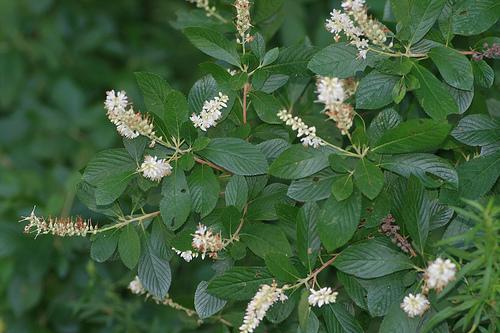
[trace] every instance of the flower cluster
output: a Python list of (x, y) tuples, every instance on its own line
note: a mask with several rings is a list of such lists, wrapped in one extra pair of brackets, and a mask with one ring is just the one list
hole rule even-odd
[(404, 297), (401, 307), (408, 315), (410, 317), (420, 316), (429, 308), (430, 304), (427, 298), (423, 294), (418, 293), (414, 295), (411, 292), (409, 295)]
[(154, 128), (148, 117), (143, 117), (140, 112), (135, 112), (131, 106), (127, 110), (128, 104), (128, 98), (124, 91), (116, 92), (112, 90), (106, 92), (106, 99), (104, 103), (109, 120), (115, 125), (120, 135), (126, 138), (131, 139), (138, 137), (140, 135), (153, 139), (155, 135)]
[(216, 233), (210, 228), (202, 224), (199, 224), (193, 236), (191, 245), (193, 248), (193, 250), (182, 251), (175, 248), (172, 248), (173, 251), (187, 262), (190, 262), (193, 258), (197, 258), (200, 255), (203, 260), (207, 256), (214, 259), (217, 258), (219, 252), (224, 249), (225, 245), (220, 233)]
[(387, 38), (385, 32), (386, 28), (382, 24), (368, 16), (367, 10), (364, 0), (345, 0), (342, 4), (343, 12), (334, 9), (327, 20), (325, 25), (328, 31), (335, 35), (335, 39), (338, 41), (340, 37), (340, 33), (343, 33), (354, 46), (358, 49), (360, 58), (366, 58), (369, 46), (369, 42), (382, 48), (387, 48), (386, 44)]
[(217, 96), (211, 100), (205, 101), (202, 110), (199, 115), (193, 113), (190, 119), (193, 123), (194, 127), (200, 128), (203, 131), (207, 131), (207, 129), (216, 125), (216, 121), (222, 117), (222, 109), (227, 107), (227, 102), (229, 101), (229, 97), (219, 92), (218, 96)]
[(325, 143), (322, 139), (316, 136), (316, 129), (314, 126), (310, 127), (305, 124), (299, 117), (294, 117), (289, 111), (284, 109), (278, 112), (279, 119), (283, 121), (287, 125), (292, 127), (292, 130), (297, 131), (297, 136), (301, 138), (302, 144), (307, 147), (310, 146), (317, 148)]
[(282, 288), (278, 288), (276, 282), (274, 282), (270, 285), (262, 285), (258, 291), (254, 296), (248, 305), (245, 314), (243, 322), (239, 329), (241, 333), (250, 333), (254, 331), (262, 320), (271, 306), (278, 301), (285, 302), (288, 298), (284, 292), (285, 286)]
[(63, 237), (66, 236), (80, 236), (84, 237), (88, 234), (96, 234), (98, 227), (92, 225), (90, 220), (86, 220), (80, 217), (50, 218), (46, 219), (42, 217), (37, 217), (35, 214), (35, 209), (34, 207), (30, 215), (22, 218), (19, 222), (28, 222), (24, 229), (24, 233), (36, 233), (36, 237), (41, 234), (50, 234)]
[(395, 223), (395, 218), (390, 214), (384, 218), (380, 227), (379, 231), (386, 235), (386, 236), (390, 237), (391, 241), (399, 247), (403, 252), (408, 253), (415, 258), (416, 254), (407, 238), (401, 235), (399, 231), (400, 227)]
[(482, 59), (484, 58), (488, 58), (495, 59), (499, 57), (500, 57), (500, 44), (496, 43), (493, 43), (492, 46), (489, 46), (488, 43), (484, 43), (483, 46), (483, 50), (484, 51), (473, 54), (472, 58), (476, 61), (484, 60)]
[(147, 293), (142, 284), (138, 276), (135, 276), (134, 280), (133, 280), (129, 283), (128, 288), (132, 293), (138, 295), (142, 295)]
[(316, 91), (318, 95), (318, 102), (325, 104), (325, 114), (336, 123), (336, 125), (344, 136), (352, 126), (353, 120), (355, 114), (353, 106), (344, 102), (355, 93), (357, 86), (357, 81), (350, 79), (342, 80), (335, 77), (317, 76)]
[(310, 294), (308, 298), (308, 303), (312, 306), (316, 306), (320, 307), (327, 304), (334, 303), (336, 302), (336, 297), (337, 299), (338, 292), (334, 292), (330, 287), (325, 287), (318, 290), (310, 289)]
[(214, 6), (210, 6), (209, 1), (210, 0), (187, 0), (188, 2), (196, 4), (196, 7), (204, 10), (206, 14), (207, 17), (210, 17), (215, 15), (216, 13), (216, 7)]
[(250, 15), (250, 4), (248, 0), (236, 0), (234, 4), (236, 11), (236, 20), (235, 25), (239, 36), (237, 39), (237, 43), (243, 44), (251, 40), (251, 35), (247, 32), (251, 28)]
[(441, 258), (437, 258), (436, 260), (430, 263), (424, 273), (424, 284), (422, 288), (422, 292), (414, 295), (411, 293), (403, 299), (403, 303), (401, 303), (401, 307), (408, 315), (410, 317), (420, 316), (429, 308), (430, 304), (426, 296), (429, 292), (430, 289), (434, 289), (439, 292), (450, 282), (455, 279), (456, 267), (449, 259), (444, 260)]
[(159, 159), (155, 156), (146, 155), (143, 162), (138, 170), (140, 172), (144, 175), (143, 176), (153, 181), (159, 182), (163, 177), (170, 175), (172, 170), (172, 166), (164, 159)]

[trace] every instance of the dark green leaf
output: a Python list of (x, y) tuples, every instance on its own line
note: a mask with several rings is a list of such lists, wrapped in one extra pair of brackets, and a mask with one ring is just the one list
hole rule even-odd
[(357, 188), (366, 196), (370, 199), (373, 199), (378, 196), (384, 184), (384, 176), (380, 168), (366, 158), (361, 158), (358, 162), (354, 172), (354, 182)]
[(336, 77), (341, 78), (347, 78), (352, 77), (359, 71), (363, 71), (366, 67), (368, 63), (366, 59), (360, 59), (358, 55), (358, 50), (352, 45), (344, 43), (337, 43), (328, 46), (315, 54), (308, 64), (308, 68), (314, 73), (319, 75)]
[(92, 185), (96, 186), (110, 178), (110, 177), (127, 173), (133, 173), (137, 167), (135, 162), (124, 148), (120, 148), (118, 149), (110, 149), (102, 151), (96, 154), (94, 158), (90, 161), (85, 170), (82, 179)]
[(335, 181), (333, 182), (331, 190), (333, 194), (337, 201), (341, 201), (346, 199), (352, 195), (353, 191), (353, 184), (352, 177), (349, 173), (345, 175), (341, 175), (337, 177), (335, 177)]
[(327, 167), (328, 165), (328, 155), (320, 149), (307, 148), (302, 145), (294, 145), (281, 154), (271, 165), (269, 171), (271, 175), (285, 179), (295, 179), (309, 176)]
[(467, 1), (461, 1), (455, 10), (455, 13), (452, 17), (452, 30), (454, 34), (467, 36), (479, 34), (485, 31), (497, 22), (499, 16), (498, 13), (498, 0), (469, 0)]
[(192, 204), (189, 188), (185, 177), (184, 172), (175, 168), (173, 173), (169, 176), (164, 178), (162, 186), (162, 198), (160, 202), (160, 209), (162, 218), (167, 227), (173, 230), (175, 230), (182, 226), (186, 221), (190, 213)]
[(237, 175), (233, 175), (229, 181), (226, 187), (225, 194), (225, 201), (227, 206), (234, 206), (242, 211), (247, 202), (248, 198), (248, 186), (246, 181), (244, 177)]
[(395, 110), (391, 108), (387, 108), (380, 112), (372, 121), (368, 129), (367, 134), (369, 138), (369, 143), (374, 143), (378, 141), (387, 130), (397, 127), (401, 122), (402, 118)]
[(256, 91), (250, 95), (250, 100), (252, 103), (254, 109), (261, 120), (267, 123), (274, 124), (280, 124), (281, 120), (278, 118), (277, 114), (282, 108), (280, 102), (272, 95), (266, 94), (262, 92)]
[(216, 31), (197, 27), (193, 27), (184, 29), (184, 33), (194, 46), (206, 54), (213, 57), (224, 61), (235, 66), (240, 66), (240, 62), (238, 54), (236, 50), (235, 44), (226, 39), (223, 35)]
[(97, 234), (91, 245), (90, 255), (92, 259), (98, 262), (104, 262), (110, 258), (113, 254), (117, 246), (118, 240), (117, 234), (112, 231), (108, 231), (110, 232), (105, 232)]
[(266, 284), (271, 284), (273, 280), (272, 275), (263, 267), (234, 267), (218, 276), (209, 283), (207, 290), (210, 294), (222, 299), (231, 300), (247, 300), (252, 298), (261, 285)]
[(312, 270), (315, 264), (317, 255), (321, 245), (317, 230), (317, 222), (319, 209), (316, 203), (309, 202), (300, 208), (300, 209), (296, 219), (297, 245), (297, 255), (308, 269)]
[(193, 209), (203, 217), (207, 216), (215, 207), (219, 197), (220, 187), (219, 181), (210, 167), (205, 165), (198, 165), (188, 178), (189, 189), (191, 196)]
[(291, 250), (290, 245), (285, 235), (278, 226), (264, 223), (251, 223), (245, 225), (241, 233), (241, 239), (249, 248), (253, 253), (262, 258), (264, 258), (269, 253), (273, 252), (280, 253), (291, 256)]
[(462, 143), (472, 146), (482, 146), (498, 142), (500, 141), (500, 121), (483, 114), (475, 114), (467, 116), (460, 120), (459, 124), (453, 130), (450, 135)]
[(332, 171), (328, 169), (325, 169), (309, 177), (292, 181), (288, 189), (287, 194), (289, 197), (295, 200), (304, 202), (309, 201), (316, 201), (329, 198), (333, 182), (337, 179)]
[(141, 252), (141, 245), (139, 236), (136, 230), (132, 225), (127, 225), (120, 234), (118, 245), (118, 250), (120, 257), (122, 261), (129, 269), (133, 269), (137, 265)]
[(377, 109), (387, 105), (393, 101), (392, 92), (400, 77), (380, 73), (376, 71), (372, 71), (360, 81), (356, 93), (356, 108), (365, 109)]
[(201, 281), (198, 285), (194, 297), (194, 307), (198, 316), (202, 319), (208, 318), (220, 311), (224, 307), (227, 302), (223, 300), (211, 295), (207, 292), (208, 282), (206, 281)]
[(288, 256), (282, 253), (269, 252), (265, 257), (266, 266), (273, 276), (280, 280), (280, 281), (292, 283), (300, 279), (301, 275), (293, 265), (290, 260)]
[(171, 273), (170, 266), (168, 261), (157, 256), (154, 252), (150, 244), (146, 244), (142, 255), (140, 258), (138, 268), (138, 276), (145, 289), (154, 296), (160, 299), (166, 298), (171, 282)]
[(432, 48), (428, 55), (436, 65), (443, 79), (450, 85), (458, 89), (467, 90), (471, 90), (473, 87), (473, 78), (472, 67), (467, 57), (455, 50), (444, 46), (441, 46)]
[(488, 192), (498, 179), (500, 172), (500, 151), (489, 155), (472, 159), (458, 166), (457, 170), (459, 179), (459, 195), (463, 198), (472, 199), (476, 199)]
[(491, 67), (489, 66), (487, 62), (483, 60), (473, 61), (471, 62), (474, 75), (474, 82), (478, 85), (484, 88), (489, 88), (493, 85), (495, 77), (495, 73)]
[(360, 221), (361, 207), (361, 196), (359, 192), (354, 192), (350, 197), (342, 201), (337, 201), (335, 198), (331, 197), (326, 201), (319, 214), (318, 221), (318, 232), (322, 243), (328, 251), (333, 251), (347, 243), (351, 239), (355, 232)]
[(235, 138), (231, 138), (218, 138), (212, 139), (206, 148), (198, 152), (199, 155), (233, 173), (248, 176), (262, 174), (266, 173), (268, 166), (267, 162), (263, 154), (258, 148), (243, 140)]
[(179, 137), (181, 129), (182, 124), (188, 119), (188, 104), (186, 99), (184, 95), (179, 91), (173, 90), (167, 96), (167, 100), (165, 103), (165, 109), (163, 117), (166, 127), (168, 131), (171, 136)]
[(356, 319), (346, 308), (343, 304), (330, 303), (326, 305), (323, 311), (323, 315), (328, 333), (363, 333), (363, 328)]
[(429, 212), (430, 204), (424, 188), (419, 179), (414, 176), (410, 176), (403, 198), (403, 202), (401, 210), (401, 215), (407, 230), (414, 243), (415, 243), (420, 253), (423, 253), (429, 230), (430, 210)]
[(287, 186), (283, 184), (278, 183), (274, 183), (269, 185), (265, 187), (261, 194), (255, 199), (250, 202), (248, 208), (247, 218), (251, 220), (262, 220), (268, 221), (277, 219), (276, 205), (282, 203), (287, 203), (291, 201), (286, 195), (287, 191)]
[(156, 74), (144, 72), (136, 72), (135, 75), (138, 84), (144, 98), (144, 101), (148, 112), (156, 114), (159, 118), (163, 119), (165, 107), (165, 103), (167, 102), (167, 95), (171, 92), (171, 88), (167, 82), (160, 76)]
[(431, 151), (439, 148), (446, 138), (451, 128), (449, 124), (428, 119), (414, 119), (402, 123), (396, 127), (386, 131), (377, 143), (373, 150), (382, 153), (393, 154)]

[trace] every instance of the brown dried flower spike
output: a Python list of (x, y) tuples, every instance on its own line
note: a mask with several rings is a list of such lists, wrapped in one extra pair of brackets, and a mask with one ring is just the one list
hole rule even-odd
[(34, 207), (30, 215), (22, 218), (19, 222), (27, 221), (28, 223), (24, 229), (24, 233), (36, 233), (36, 237), (41, 234), (50, 234), (63, 237), (68, 236), (80, 236), (84, 237), (88, 234), (95, 234), (97, 231), (97, 226), (93, 226), (90, 219), (84, 219), (79, 216), (75, 217), (54, 218), (50, 217), (46, 219), (43, 217), (37, 217), (35, 214), (35, 209)]

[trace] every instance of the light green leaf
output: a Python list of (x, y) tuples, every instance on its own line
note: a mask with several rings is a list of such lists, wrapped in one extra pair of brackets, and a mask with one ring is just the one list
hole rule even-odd
[(204, 28), (196, 27), (192, 27), (184, 29), (184, 33), (194, 46), (206, 54), (217, 59), (225, 61), (228, 63), (238, 67), (240, 66), (240, 62), (238, 54), (236, 50), (235, 43), (232, 43), (228, 40), (220, 33), (216, 31)]
[(355, 232), (360, 221), (361, 207), (361, 197), (360, 193), (356, 191), (348, 198), (342, 201), (337, 201), (335, 198), (331, 197), (324, 203), (324, 205), (320, 211), (318, 219), (318, 232), (322, 243), (328, 251), (333, 251), (347, 243), (351, 239)]
[(453, 49), (443, 46), (441, 46), (432, 48), (428, 54), (429, 56), (437, 67), (444, 80), (450, 85), (458, 89), (467, 90), (472, 90), (473, 86), (473, 76), (471, 63), (469, 61), (466, 56)]
[(246, 176), (263, 174), (267, 172), (268, 166), (266, 159), (259, 149), (246, 141), (236, 138), (216, 138), (212, 139), (205, 149), (198, 152), (199, 155), (233, 173)]
[(432, 118), (436, 120), (440, 120), (445, 119), (447, 115), (457, 113), (459, 112), (457, 104), (452, 96), (448, 91), (443, 83), (436, 78), (431, 72), (422, 66), (415, 64), (412, 70), (412, 74), (417, 78), (420, 84), (420, 88), (414, 90), (414, 93), (419, 103), (427, 114)]
[(450, 124), (428, 119), (414, 119), (402, 123), (396, 127), (385, 132), (372, 150), (379, 153), (394, 154), (431, 151), (439, 148), (446, 138), (451, 128)]
[(371, 239), (351, 245), (340, 253), (333, 265), (342, 272), (356, 276), (365, 279), (375, 278), (390, 274), (402, 270), (411, 269), (413, 265), (405, 254), (395, 249), (386, 242), (379, 239)]

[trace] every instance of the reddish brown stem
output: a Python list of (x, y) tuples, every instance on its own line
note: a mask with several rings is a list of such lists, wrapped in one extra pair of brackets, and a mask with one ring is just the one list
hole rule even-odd
[(208, 161), (206, 161), (200, 158), (196, 157), (194, 157), (195, 161), (200, 164), (203, 164), (220, 171), (224, 172), (228, 172), (228, 171)]
[(250, 86), (248, 83), (244, 83), (246, 84), (243, 87), (243, 103), (242, 107), (243, 111), (243, 124), (246, 124), (247, 122), (247, 96)]
[(332, 264), (335, 260), (337, 258), (338, 254), (336, 254), (326, 262), (320, 267), (314, 271), (310, 274), (308, 280), (313, 280), (313, 286), (316, 282), (317, 275)]

